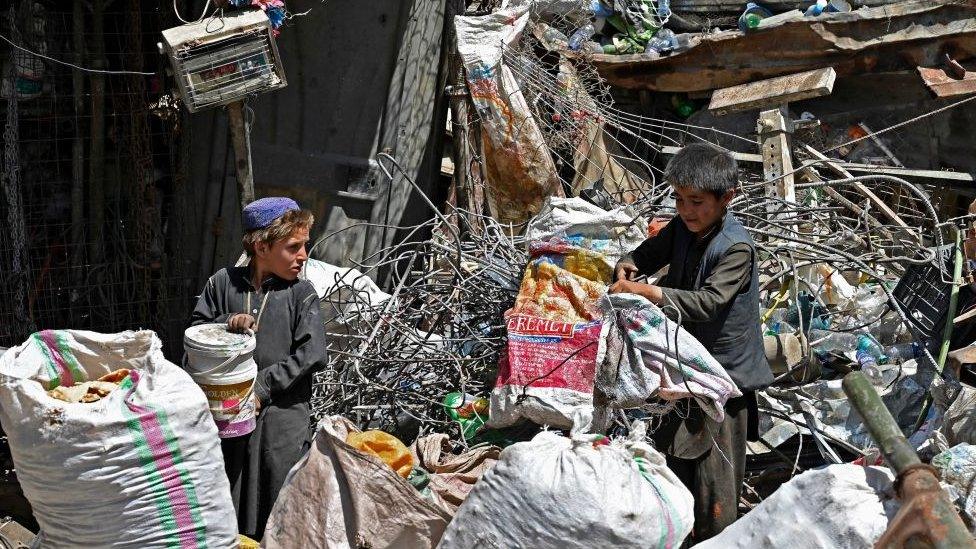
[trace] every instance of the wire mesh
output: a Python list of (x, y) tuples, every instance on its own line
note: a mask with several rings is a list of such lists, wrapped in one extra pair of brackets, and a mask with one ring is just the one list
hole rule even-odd
[(0, 346), (16, 345), (38, 328), (72, 328), (110, 332), (141, 328), (155, 329), (163, 339), (169, 356), (180, 353), (180, 338), (195, 289), (184, 262), (187, 164), (190, 151), (185, 117), (166, 93), (161, 72), (164, 61), (154, 47), (160, 31), (172, 24), (168, 2), (108, 2), (97, 0), (87, 4), (25, 1), (10, 3), (0, 22), (5, 34), (26, 49), (90, 68), (156, 71), (156, 76), (97, 74), (74, 70), (9, 47), (3, 51), (5, 142), (0, 217), (9, 229), (0, 233), (0, 312), (7, 321), (0, 324)]

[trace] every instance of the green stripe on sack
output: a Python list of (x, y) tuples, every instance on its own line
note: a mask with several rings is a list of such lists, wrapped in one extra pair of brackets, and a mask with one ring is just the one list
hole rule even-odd
[(200, 514), (199, 503), (194, 486), (183, 463), (184, 459), (178, 443), (170, 425), (167, 414), (161, 410), (154, 410), (161, 427), (165, 436), (165, 442), (171, 453), (174, 466), (179, 474), (181, 483), (186, 491), (197, 542), (202, 549), (206, 549), (205, 525)]
[(41, 337), (40, 333), (38, 332), (31, 335), (31, 341), (40, 349), (46, 360), (46, 365), (50, 379), (47, 390), (51, 390), (61, 385), (61, 381), (60, 374), (53, 357), (50, 352), (46, 344)]
[[(671, 528), (673, 532), (680, 532), (683, 528), (679, 517), (674, 516), (671, 512), (672, 506), (671, 502), (664, 491), (660, 489), (656, 481), (652, 476), (650, 472), (651, 467), (646, 458), (639, 456), (635, 456), (632, 458), (637, 464), (638, 470), (643, 477), (651, 485), (659, 499), (660, 499), (669, 519), (673, 519), (675, 522)], [(658, 542), (658, 547), (667, 547), (667, 542), (668, 532), (665, 530)]]
[[(149, 481), (149, 485), (153, 487), (153, 493), (152, 498), (167, 534), (167, 546), (180, 548), (180, 541), (177, 535), (177, 527), (175, 518), (160, 474), (156, 468), (151, 450), (143, 432), (138, 416), (124, 404), (121, 408), (126, 419), (126, 423), (132, 434), (136, 450), (143, 469)], [(119, 385), (119, 390), (129, 390), (133, 386), (131, 378), (127, 378)]]
[(70, 370), (75, 383), (76, 384), (88, 381), (87, 373), (80, 365), (68, 344), (64, 331), (58, 330), (54, 332), (54, 337), (61, 355), (67, 364)]

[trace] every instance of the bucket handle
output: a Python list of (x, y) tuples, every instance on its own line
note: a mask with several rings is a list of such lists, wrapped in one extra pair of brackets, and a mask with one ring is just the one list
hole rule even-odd
[(222, 369), (245, 353), (242, 351), (240, 351), (235, 354), (211, 369), (203, 371), (195, 371), (191, 373), (198, 375), (204, 375), (212, 373)]

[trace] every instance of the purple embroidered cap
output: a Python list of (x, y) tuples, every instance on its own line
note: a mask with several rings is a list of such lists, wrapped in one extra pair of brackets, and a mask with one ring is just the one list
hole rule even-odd
[(244, 231), (250, 231), (267, 227), (276, 219), (280, 217), (289, 211), (301, 209), (295, 201), (290, 198), (284, 197), (266, 197), (254, 201), (246, 205), (243, 211), (243, 225)]

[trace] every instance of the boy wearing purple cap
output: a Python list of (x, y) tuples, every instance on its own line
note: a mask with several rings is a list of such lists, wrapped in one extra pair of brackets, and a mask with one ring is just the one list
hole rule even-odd
[(222, 439), (225, 467), (230, 480), (240, 533), (255, 539), (261, 538), (272, 506), (288, 472), (303, 454), (311, 440), (310, 407), (313, 374), (326, 365), (326, 344), (318, 297), (311, 283), (298, 279), (307, 256), (305, 249), (314, 217), (289, 198), (270, 197), (247, 204), (243, 213), (244, 227), (243, 246), (250, 259), (249, 266), (223, 268), (209, 279), (193, 311), (191, 325), (226, 321), (232, 331), (254, 330), (257, 339), (254, 357), (259, 369), (253, 390), (258, 401), (257, 425), (253, 433)]

